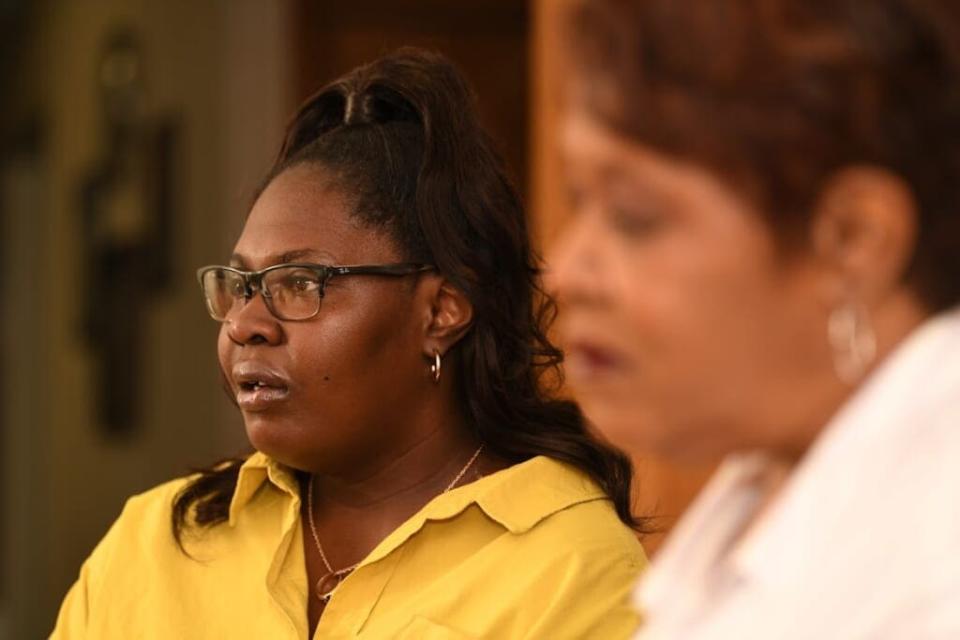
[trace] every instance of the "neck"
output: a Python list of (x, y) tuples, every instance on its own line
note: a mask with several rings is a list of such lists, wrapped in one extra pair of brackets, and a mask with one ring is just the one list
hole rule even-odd
[[(312, 477), (317, 504), (314, 508), (359, 510), (388, 508), (389, 503), (423, 503), (442, 492), (468, 462), (481, 444), (468, 433), (467, 429), (456, 423), (439, 421), (432, 428), (404, 443), (387, 448), (372, 455), (368, 461), (347, 471), (334, 474), (317, 474)], [(460, 482), (467, 481), (474, 476), (468, 473)]]
[[(321, 542), (305, 546), (308, 575), (313, 582), (328, 574), (331, 568), (342, 569), (355, 566), (393, 531), (438, 495), (442, 494), (470, 463), (469, 471), (457, 482), (457, 486), (473, 481), (481, 474), (491, 473), (507, 465), (485, 451), (471, 463), (471, 459), (480, 446), (461, 422), (452, 419), (451, 411), (442, 420), (437, 413), (431, 421), (407, 421), (407, 425), (433, 425), (420, 436), (407, 438), (406, 444), (386, 443), (378, 449), (382, 454), (366, 455), (364, 464), (355, 465), (350, 473), (337, 472), (315, 473), (310, 477), (313, 500), (305, 498), (301, 507), (304, 540), (311, 540), (315, 531)], [(321, 607), (317, 599), (310, 598), (310, 615), (317, 618)], [(320, 555), (321, 547), (328, 560), (323, 561)]]

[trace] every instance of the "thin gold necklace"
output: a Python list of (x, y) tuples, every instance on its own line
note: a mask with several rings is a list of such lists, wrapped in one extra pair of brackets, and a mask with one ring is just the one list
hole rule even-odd
[[(320, 577), (315, 585), (315, 595), (325, 604), (329, 601), (333, 593), (342, 581), (354, 570), (358, 567), (359, 563), (337, 570), (333, 569), (326, 555), (318, 535), (313, 513), (313, 480), (312, 475), (308, 478), (307, 504), (308, 512), (308, 521), (312, 536), (327, 573)], [(440, 494), (444, 494), (454, 488), (476, 461), (485, 446), (481, 444), (471, 457), (466, 464)]]

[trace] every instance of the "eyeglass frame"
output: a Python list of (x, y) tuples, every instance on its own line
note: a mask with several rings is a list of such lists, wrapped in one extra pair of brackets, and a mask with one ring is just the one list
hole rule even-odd
[[(298, 262), (273, 265), (260, 270), (249, 271), (225, 265), (207, 265), (197, 269), (196, 274), (208, 313), (216, 322), (226, 322), (227, 316), (219, 318), (215, 315), (205, 288), (203, 279), (206, 273), (215, 270), (224, 270), (241, 276), (244, 286), (244, 299), (248, 302), (252, 299), (255, 293), (259, 291), (264, 300), (265, 306), (277, 320), (295, 322), (308, 320), (317, 316), (320, 311), (320, 301), (324, 298), (326, 285), (332, 277), (343, 275), (375, 275), (399, 277), (435, 270), (435, 265), (423, 263), (402, 263), (367, 265), (327, 265), (316, 263), (304, 263)], [(282, 317), (273, 307), (272, 296), (261, 284), (266, 273), (286, 268), (298, 268), (310, 270), (320, 276), (317, 310), (309, 316), (295, 319)]]

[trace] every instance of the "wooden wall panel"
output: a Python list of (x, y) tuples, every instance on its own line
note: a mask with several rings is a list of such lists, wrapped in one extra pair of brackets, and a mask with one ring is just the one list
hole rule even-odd
[(297, 95), (303, 98), (350, 69), (401, 46), (416, 46), (437, 50), (452, 59), (462, 70), (476, 91), (481, 119), (497, 141), (522, 192), (526, 190), (527, 150), (529, 13), (527, 2), (520, 0), (354, 0), (341, 3), (298, 0), (296, 25)]

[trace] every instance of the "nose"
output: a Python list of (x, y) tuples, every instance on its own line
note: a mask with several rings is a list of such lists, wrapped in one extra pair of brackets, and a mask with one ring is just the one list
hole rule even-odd
[(248, 345), (261, 344), (276, 345), (281, 343), (283, 338), (283, 325), (268, 309), (261, 293), (255, 292), (253, 296), (227, 316), (224, 325), (228, 337), (235, 343), (239, 345)]
[(596, 300), (604, 287), (603, 270), (602, 231), (598, 216), (588, 211), (582, 211), (567, 224), (547, 256), (547, 269), (545, 275), (546, 288), (565, 305), (579, 304)]

